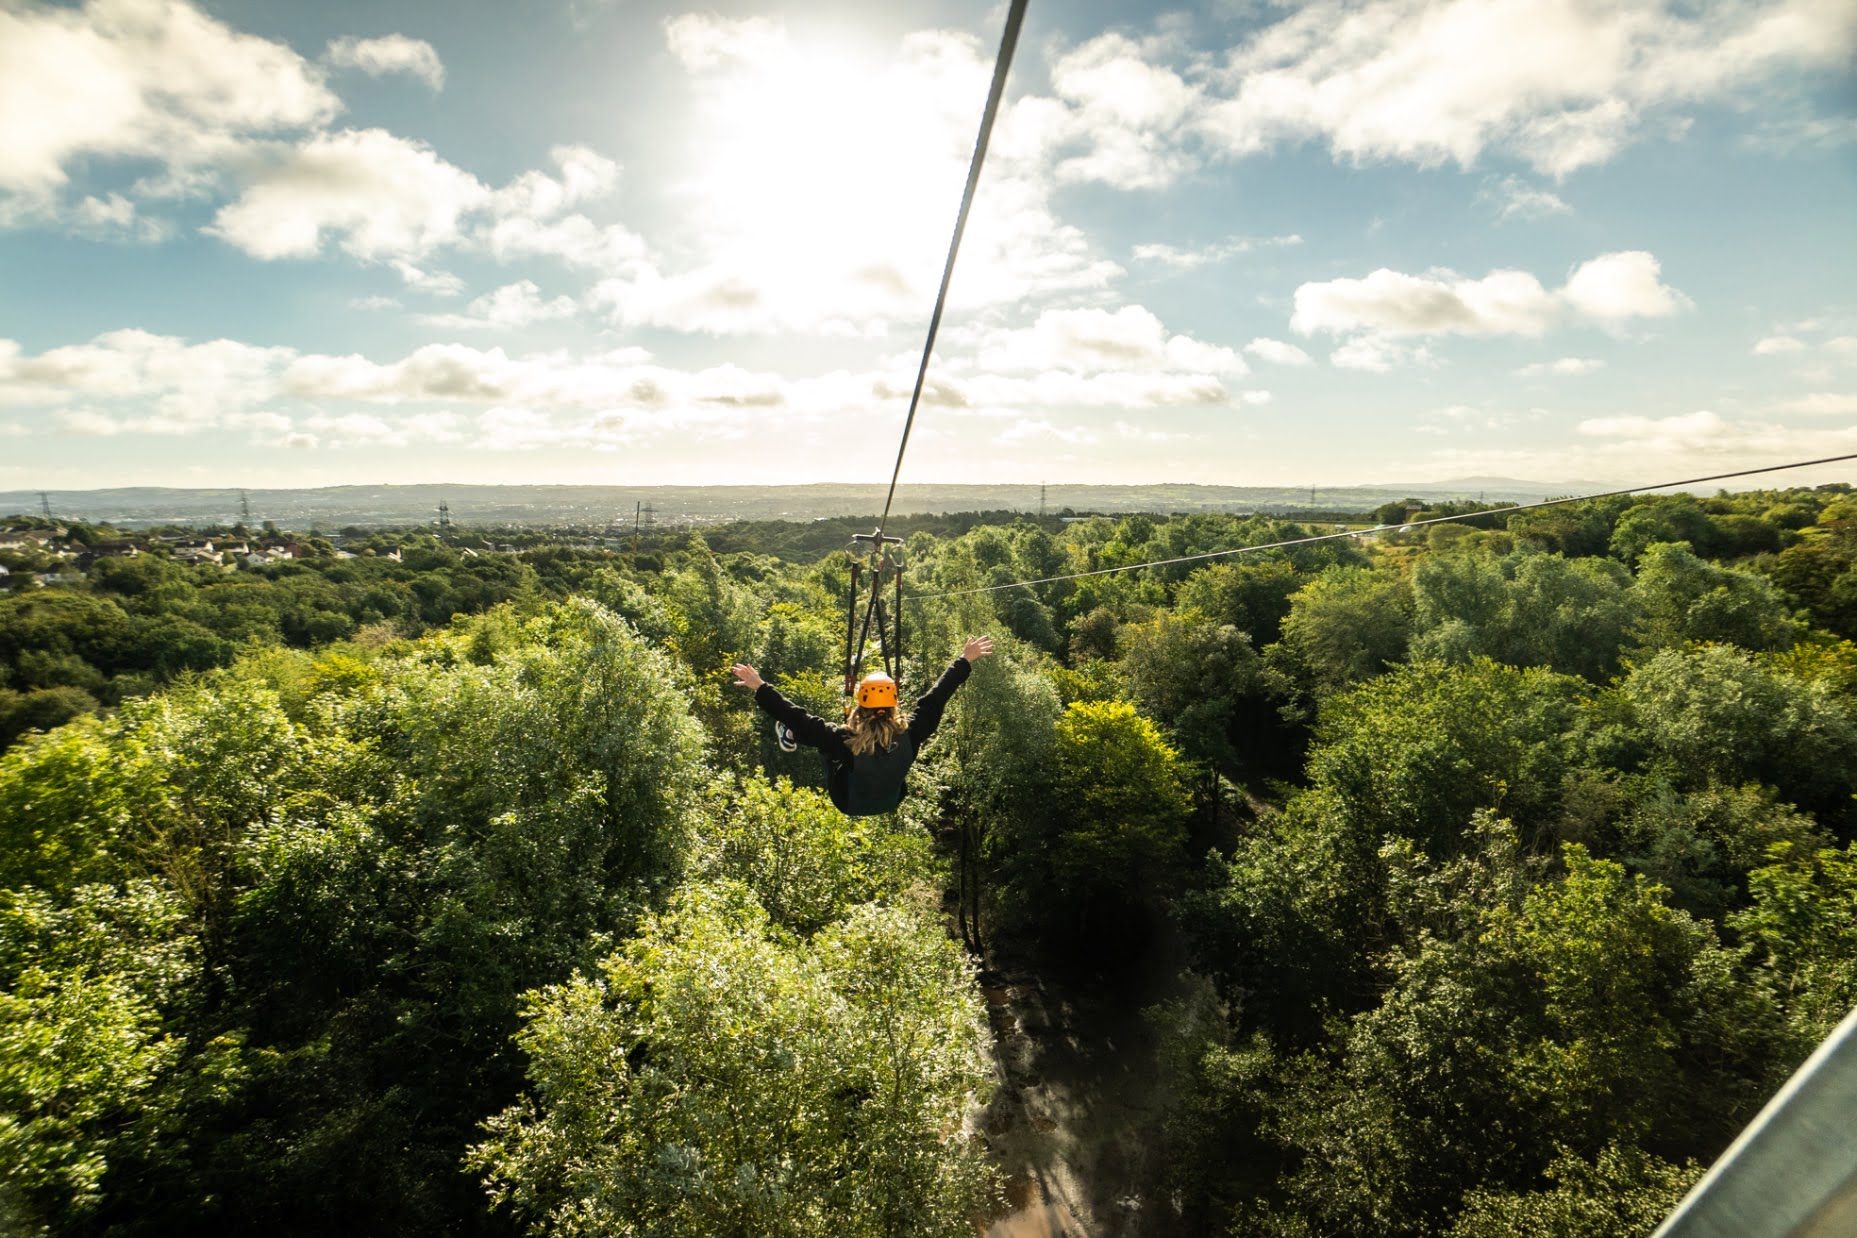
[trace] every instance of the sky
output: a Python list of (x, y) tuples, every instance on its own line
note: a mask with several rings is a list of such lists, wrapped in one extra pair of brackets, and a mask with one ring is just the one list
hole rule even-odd
[[(637, 0), (0, 1), (0, 489), (442, 482), (720, 484), (887, 481), (1005, 15), (1003, 6), (948, 0), (680, 5)], [(902, 477), (905, 482), (1370, 484), (1491, 476), (1627, 484), (1857, 451), (1857, 6), (1846, 0), (1369, 0), (1286, 4), (1225, 0), (1178, 7), (1031, 0)], [(1789, 475), (1801, 483), (1857, 479), (1849, 463)]]

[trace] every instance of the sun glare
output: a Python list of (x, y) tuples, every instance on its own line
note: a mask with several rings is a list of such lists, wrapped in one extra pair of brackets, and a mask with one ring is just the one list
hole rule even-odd
[(841, 45), (801, 46), (781, 41), (744, 60), (731, 60), (699, 81), (698, 117), (691, 146), (698, 164), (689, 186), (706, 247), (757, 286), (796, 290), (819, 308), (830, 302), (854, 319), (918, 309), (931, 294), (959, 198), (977, 107), (973, 78), (985, 71), (964, 43), (906, 47), (902, 56), (885, 65)]

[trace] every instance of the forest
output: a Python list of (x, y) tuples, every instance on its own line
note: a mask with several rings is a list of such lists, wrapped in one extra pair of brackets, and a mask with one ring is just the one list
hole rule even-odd
[(1259, 515), (911, 517), (906, 535), (905, 705), (975, 633), (999, 641), (953, 700), (897, 814), (847, 819), (830, 806), (817, 753), (787, 753), (726, 668), (741, 660), (820, 715), (839, 709), (851, 521), (661, 530), (634, 547), (410, 529), (306, 541), (277, 561), (187, 564), (159, 547), (34, 585), (34, 563), (13, 559), (0, 619), (0, 1230), (27, 1234), (312, 1233), (887, 1236), (975, 1234), (1022, 1199), (993, 1121), (1015, 1084), (989, 996), (1005, 977), (1039, 976), (1132, 1017), (1114, 1063), (1153, 1098), (1099, 1234), (1599, 1236), (1647, 1234), (1857, 997), (1857, 491), (1829, 487), (1613, 498), (1534, 511), (1389, 504), (1374, 535), (1017, 588), (1016, 583), (1329, 532)]

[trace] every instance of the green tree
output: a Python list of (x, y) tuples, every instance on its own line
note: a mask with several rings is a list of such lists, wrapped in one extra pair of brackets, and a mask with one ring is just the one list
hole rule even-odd
[(1783, 1002), (1797, 1037), (1796, 1055), (1809, 1052), (1857, 1002), (1857, 842), (1839, 851), (1828, 847), (1810, 851), (1783, 841), (1770, 848), (1770, 863), (1750, 873), (1751, 905), (1727, 917), (1730, 927), (1748, 945)]
[(161, 1135), (165, 1085), (184, 1048), (164, 1018), (192, 987), (198, 963), (180, 904), (157, 883), (141, 881), (119, 888), (96, 884), (77, 888), (68, 907), (29, 887), (0, 893), (0, 1163), (8, 1167), (0, 1181), (0, 1218), (19, 1233), (79, 1230), (95, 1216), (112, 1162), (131, 1150), (144, 1151)]
[(1610, 538), (1609, 547), (1612, 555), (1635, 565), (1645, 551), (1654, 544), (1684, 542), (1705, 555), (1715, 550), (1715, 529), (1708, 516), (1693, 497), (1681, 494), (1637, 499), (1617, 520)]
[(1834, 821), (1844, 820), (1857, 784), (1857, 721), (1848, 698), (1829, 681), (1805, 681), (1768, 669), (1751, 654), (1727, 645), (1663, 650), (1631, 670), (1601, 708), (1596, 747), (1605, 763), (1623, 769), (1639, 764), (1662, 771), (1676, 786), (1697, 787), (1711, 781), (1733, 785), (1755, 780), (1778, 788), (1782, 797)]
[(1188, 614), (1169, 613), (1127, 628), (1124, 664), (1130, 692), (1147, 716), (1163, 720), (1185, 756), (1208, 774), (1235, 773), (1241, 759), (1239, 743), (1249, 751), (1268, 738), (1277, 714), (1267, 701), (1275, 685), (1246, 636), (1233, 625), (1219, 625)]
[(1808, 851), (1831, 842), (1817, 822), (1776, 799), (1771, 790), (1755, 785), (1737, 787), (1710, 785), (1685, 793), (1661, 778), (1639, 776), (1622, 780), (1626, 809), (1616, 828), (1616, 854), (1633, 867), (1668, 888), (1671, 903), (1696, 915), (1719, 921), (1726, 911), (1746, 902), (1748, 874), (1763, 864), (1771, 847), (1778, 842)]
[(1537, 881), (1512, 828), (1485, 818), (1473, 853), (1436, 869), (1401, 844), (1383, 852), (1392, 877), (1388, 909), (1405, 943), (1386, 957), (1391, 982), (1377, 1006), (1353, 1018), (1333, 1050), (1285, 1059), (1247, 1090), (1284, 1155), (1286, 1170), (1270, 1193), (1236, 1211), (1255, 1233), (1419, 1234), (1448, 1229), (1468, 1191), (1532, 1190), (1569, 1153), (1590, 1161), (1611, 1148), (1658, 1146), (1684, 1156), (1713, 1152), (1757, 1107), (1781, 1057), (1775, 1008), (1760, 989), (1745, 986), (1708, 927), (1666, 906), (1657, 887), (1571, 845), (1563, 851), (1564, 876)]
[(1465, 1194), (1465, 1205), (1449, 1232), (1449, 1238), (1530, 1238), (1551, 1233), (1559, 1238), (1626, 1238), (1651, 1233), (1677, 1206), (1704, 1171), (1695, 1160), (1675, 1165), (1630, 1144), (1611, 1144), (1590, 1160), (1568, 1150), (1561, 1153), (1543, 1171), (1546, 1187), (1530, 1191), (1479, 1187)]
[(65, 686), (49, 688), (35, 688), (21, 693), (0, 687), (0, 748), (4, 748), (30, 731), (55, 729), (73, 719), (95, 711), (100, 707), (96, 698), (82, 688)]
[[(1050, 681), (1028, 664), (1021, 649), (1009, 646), (979, 664), (954, 700), (926, 762), (933, 776), (947, 788), (942, 802), (958, 839), (954, 860), (958, 900), (957, 920), (965, 943), (975, 951), (983, 950), (989, 902), (1015, 862), (1023, 841), (1042, 837), (1053, 802), (1053, 752), (1062, 705)], [(1016, 906), (1005, 908), (1009, 916), (1021, 910)]]
[(866, 906), (804, 946), (777, 932), (742, 886), (689, 887), (628, 946), (602, 963), (600, 979), (580, 978), (532, 994), (518, 1042), (527, 1056), (534, 1101), (508, 1109), (489, 1123), (491, 1137), (470, 1154), (497, 1202), (515, 1208), (537, 1232), (572, 1234), (733, 1235), (965, 1235), (992, 1192), (991, 1176), (974, 1137), (963, 1132), (963, 1111), (986, 1088), (985, 1029), (970, 965), (950, 941), (902, 913)]
[(807, 935), (846, 915), (853, 906), (872, 901), (894, 902), (911, 895), (925, 896), (934, 867), (926, 835), (891, 816), (851, 818), (837, 811), (822, 792), (752, 778), (714, 801), (695, 843), (694, 868), (706, 881), (736, 880), (750, 888), (775, 923)]
[(1474, 809), (1496, 808), (1531, 830), (1544, 829), (1554, 819), (1562, 778), (1578, 757), (1571, 736), (1579, 681), (1541, 669), (1520, 670), (1479, 659), (1461, 668), (1426, 662), (1402, 668), (1325, 703), (1308, 771), (1314, 785), (1333, 794), (1349, 826), (1368, 838), (1397, 835), (1413, 839), (1434, 855), (1457, 850)]
[(1337, 566), (1326, 569), (1290, 598), (1290, 611), (1283, 623), (1281, 647), (1287, 651), (1295, 668), (1321, 694), (1332, 693), (1379, 673), (1405, 656), (1411, 630), (1411, 590), (1398, 575), (1356, 567)]
[(1724, 642), (1755, 650), (1780, 649), (1791, 645), (1799, 633), (1778, 590), (1764, 578), (1706, 563), (1681, 544), (1656, 543), (1643, 550), (1630, 596), (1640, 618), (1639, 640), (1648, 647), (1654, 648), (1694, 641)]
[(1074, 933), (1073, 946), (1106, 946), (1094, 936), (1115, 930), (1123, 941), (1139, 936), (1139, 921), (1155, 913), (1180, 878), (1189, 802), (1181, 760), (1154, 725), (1126, 702), (1075, 702), (1057, 719), (1051, 756), (1051, 798), (1042, 815), (1000, 838), (998, 846), (1006, 885), (1003, 895), (1012, 918), (1033, 923), (1049, 943), (1059, 934)]
[(1602, 680), (1617, 671), (1619, 651), (1628, 638), (1635, 615), (1628, 589), (1630, 576), (1617, 562), (1602, 558), (1568, 559), (1556, 554), (1523, 554), (1512, 557), (1512, 579), (1500, 633), (1495, 636), (1488, 652), (1499, 660), (1518, 666), (1542, 665), (1561, 673)]
[(1249, 635), (1259, 648), (1279, 640), (1283, 621), (1290, 612), (1290, 599), (1305, 580), (1287, 558), (1256, 561), (1215, 563), (1192, 574), (1180, 587), (1176, 596), (1176, 608), (1193, 610), (1217, 622), (1231, 624)]

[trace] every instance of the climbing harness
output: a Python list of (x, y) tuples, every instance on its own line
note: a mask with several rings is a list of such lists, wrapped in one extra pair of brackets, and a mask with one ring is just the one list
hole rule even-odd
[[(882, 669), (899, 685), (902, 678), (903, 607), (901, 538), (883, 534), (880, 528), (869, 534), (855, 534), (849, 551), (850, 561), (843, 692), (850, 697), (857, 689), (870, 636), (875, 629)], [(867, 576), (869, 587), (861, 625), (858, 616), (860, 595)], [(887, 585), (893, 589), (893, 608), (886, 608), (883, 596)]]

